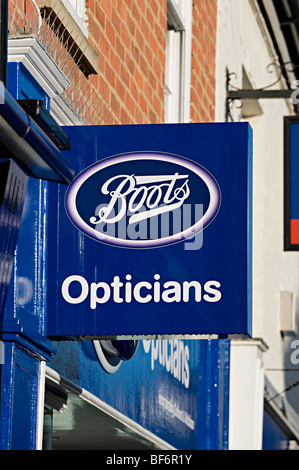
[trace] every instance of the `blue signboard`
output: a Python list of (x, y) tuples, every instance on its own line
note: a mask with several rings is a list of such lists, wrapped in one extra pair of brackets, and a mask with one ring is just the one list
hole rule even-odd
[(284, 247), (285, 251), (299, 251), (299, 245), (299, 171), (299, 121), (297, 116), (290, 117), (285, 117), (284, 122)]
[(135, 355), (132, 359), (123, 363), (107, 374), (102, 355), (96, 356), (100, 349), (100, 341), (67, 342), (69, 357), (73, 363), (71, 368), (69, 361), (64, 361), (56, 355), (51, 362), (51, 367), (57, 370), (67, 380), (88, 391), (153, 434), (177, 449), (215, 449), (228, 449), (229, 368), (230, 340), (208, 340), (178, 339), (144, 340), (139, 342)]
[(50, 187), (48, 305), (48, 337), (53, 338), (89, 338), (128, 335), (251, 334), (251, 131), (247, 123), (231, 124), (195, 124), (68, 127), (64, 128), (70, 139), (71, 150), (66, 154), (75, 167), (77, 176), (68, 188)]

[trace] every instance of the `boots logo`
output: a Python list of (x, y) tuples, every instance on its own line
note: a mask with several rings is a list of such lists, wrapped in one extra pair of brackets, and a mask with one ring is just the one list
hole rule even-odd
[(202, 231), (215, 218), (220, 206), (220, 192), (217, 182), (207, 170), (194, 162), (177, 156), (157, 153), (143, 152), (112, 157), (98, 162), (86, 169), (76, 177), (68, 189), (65, 201), (66, 211), (73, 224), (86, 235), (98, 241), (118, 246), (133, 248), (149, 248), (167, 245), (192, 238)]

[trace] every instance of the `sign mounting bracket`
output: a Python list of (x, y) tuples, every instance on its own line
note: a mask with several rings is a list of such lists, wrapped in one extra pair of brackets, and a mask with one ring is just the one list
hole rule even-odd
[[(240, 102), (239, 108), (243, 106), (243, 101), (246, 100), (275, 99), (292, 99), (296, 112), (297, 106), (296, 106), (299, 101), (297, 98), (298, 90), (292, 88), (282, 89), (272, 89), (273, 86), (280, 82), (283, 76), (285, 66), (281, 66), (279, 76), (275, 82), (269, 85), (262, 88), (256, 89), (241, 89), (236, 87), (231, 84), (231, 80), (232, 76), (237, 77), (236, 73), (232, 72), (232, 74), (227, 68), (226, 73), (226, 122), (233, 121), (233, 118), (231, 112), (231, 106), (233, 102), (238, 101)], [(267, 69), (271, 74), (271, 67), (277, 66), (277, 64), (269, 64)], [(296, 84), (299, 85), (299, 82)]]

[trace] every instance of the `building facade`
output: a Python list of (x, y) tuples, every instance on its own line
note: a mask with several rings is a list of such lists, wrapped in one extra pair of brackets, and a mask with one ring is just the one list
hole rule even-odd
[[(284, 251), (283, 217), (284, 213), (284, 117), (296, 115), (292, 95), (269, 99), (262, 95), (233, 97), (229, 92), (244, 90), (289, 90), (297, 77), (295, 69), (285, 65), (296, 61), (295, 31), (292, 36), (281, 26), (295, 16), (297, 3), (285, 1), (282, 11), (275, 1), (240, 0), (10, 0), (8, 6), (7, 91), (1, 117), (3, 169), (1, 183), (4, 195), (1, 205), (0, 245), (2, 362), (1, 367), (1, 449), (100, 449), (105, 450), (142, 449), (167, 450), (296, 448), (299, 441), (297, 418), (296, 362), (292, 353), (296, 353), (296, 300), (298, 293), (298, 253)], [(253, 337), (219, 336), (156, 338), (73, 339), (48, 336), (49, 318), (58, 314), (55, 291), (65, 243), (75, 247), (78, 256), (72, 263), (84, 264), (84, 239), (78, 235), (66, 241), (60, 239), (64, 193), (74, 174), (82, 170), (80, 157), (75, 162), (72, 146), (72, 129), (89, 127), (155, 124), (233, 122), (248, 121), (253, 129), (254, 162), (253, 173)], [(8, 177), (12, 172), (19, 183), (14, 212), (6, 201), (13, 197)], [(34, 136), (25, 125), (28, 114), (37, 126)], [(24, 125), (15, 135), (9, 129)]]
[[(296, 12), (297, 2), (280, 2), (276, 1), (248, 2), (224, 1), (218, 3), (218, 20), (216, 90), (216, 122), (225, 119), (235, 121), (244, 120), (249, 121), (253, 131), (254, 174), (253, 205), (253, 339), (248, 343), (233, 338), (231, 348), (231, 399), (235, 404), (231, 409), (230, 437), (232, 448), (270, 448), (274, 447), (287, 448), (288, 438), (291, 442), (290, 447), (297, 442), (296, 369), (296, 362), (292, 362), (293, 348), (296, 344), (297, 324), (297, 253), (285, 249), (284, 238), (285, 192), (288, 188), (285, 178), (285, 152), (287, 141), (284, 125), (284, 118), (296, 114), (296, 99), (284, 99), (280, 90), (274, 98), (267, 95), (267, 90), (296, 89), (296, 50), (290, 30), (294, 30), (294, 24), (287, 22), (291, 11)], [(228, 97), (227, 90), (260, 90), (260, 95), (252, 95), (252, 99), (245, 99), (241, 91), (239, 98), (231, 101), (223, 99)], [(285, 303), (286, 298), (291, 300), (288, 308)], [(249, 366), (245, 370), (244, 363)]]

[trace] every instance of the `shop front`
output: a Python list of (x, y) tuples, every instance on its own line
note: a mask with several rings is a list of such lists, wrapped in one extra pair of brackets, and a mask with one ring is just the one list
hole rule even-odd
[[(55, 144), (36, 123), (37, 117), (29, 117), (33, 100), (45, 110), (50, 109), (50, 99), (22, 64), (9, 64), (10, 79), (6, 99), (15, 112), (15, 140), (2, 137), (6, 166), (16, 168), (24, 182), (14, 207), (12, 196), (2, 200), (3, 261), (1, 275), (1, 330), (5, 356), (1, 369), (1, 449), (8, 449), (203, 449), (228, 449), (230, 340), (225, 338), (230, 334), (251, 335), (251, 162), (251, 134), (248, 125), (217, 125), (65, 127), (57, 130), (60, 138)], [(230, 176), (237, 164), (240, 178), (233, 183)], [(1, 118), (6, 124), (10, 116), (4, 103)], [(26, 118), (36, 132), (32, 135), (30, 126), (16, 128), (17, 123), (23, 124)], [(161, 223), (161, 216), (172, 212), (167, 225)], [(12, 189), (12, 183), (7, 176), (1, 187)], [(22, 147), (32, 149), (30, 160)], [(97, 200), (101, 188), (106, 200)], [(123, 229), (126, 217), (133, 222)]]

